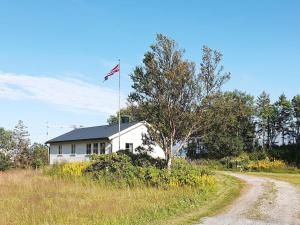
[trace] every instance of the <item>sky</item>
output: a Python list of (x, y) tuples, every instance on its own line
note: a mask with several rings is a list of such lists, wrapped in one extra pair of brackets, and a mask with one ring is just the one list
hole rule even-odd
[[(162, 33), (176, 40), (180, 48), (186, 49), (185, 58), (200, 64), (202, 46), (206, 45), (223, 53), (223, 64), (226, 72), (231, 72), (231, 80), (224, 86), (224, 90), (241, 90), (255, 96), (266, 90), (274, 101), (283, 92), (290, 98), (300, 93), (300, 1), (260, 0), (244, 1), (164, 0), (130, 0), (124, 1), (58, 0), (26, 1), (0, 0), (0, 127), (12, 130), (19, 120), (23, 120), (29, 131), (32, 142), (42, 142), (70, 130), (72, 125), (93, 126), (105, 124), (108, 117), (118, 109), (118, 77), (114, 76), (104, 83), (103, 78), (109, 70), (121, 60), (121, 103), (125, 106), (127, 94), (132, 90), (129, 75), (137, 65), (142, 65), (143, 55), (154, 41), (156, 33)], [(49, 126), (47, 136), (46, 122)]]

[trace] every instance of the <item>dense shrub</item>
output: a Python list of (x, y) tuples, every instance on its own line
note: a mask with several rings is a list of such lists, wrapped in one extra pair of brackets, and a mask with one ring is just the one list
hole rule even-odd
[(192, 164), (199, 167), (203, 169), (206, 168), (210, 170), (220, 170), (224, 169), (224, 165), (219, 161), (221, 160), (205, 159), (201, 159), (199, 160), (195, 160), (191, 161)]
[(12, 164), (10, 157), (1, 152), (0, 153), (0, 171), (5, 171), (11, 168)]
[(215, 181), (208, 170), (201, 169), (196, 167), (182, 159), (175, 159), (171, 171), (165, 169), (165, 161), (158, 159), (154, 159), (147, 155), (142, 154), (138, 155), (131, 154), (127, 152), (120, 152), (107, 155), (100, 155), (92, 157), (92, 163), (85, 171), (85, 173), (90, 175), (95, 179), (119, 186), (134, 186), (143, 185), (166, 188), (171, 187), (190, 186), (213, 185)]
[(294, 145), (276, 146), (272, 147), (272, 149), (270, 149), (268, 153), (272, 158), (284, 160), (285, 161), (292, 165), (294, 165), (300, 167), (300, 145), (299, 145), (294, 144)]
[(166, 169), (164, 160), (156, 159), (144, 154), (135, 155), (125, 151), (116, 153), (99, 155), (95, 155), (91, 157), (91, 162), (63, 163), (53, 165), (48, 169), (44, 171), (48, 174), (63, 177), (78, 177), (85, 176), (93, 179), (101, 183), (112, 186), (123, 187), (149, 186), (153, 187), (166, 188), (174, 187), (193, 186), (202, 187), (204, 186), (213, 187), (215, 183), (215, 179), (210, 171), (210, 170), (195, 166), (183, 159), (174, 159), (171, 171)]
[(220, 160), (221, 164), (225, 166), (223, 167), (230, 169), (241, 168), (241, 169), (245, 167), (249, 163), (250, 159), (248, 154), (247, 153), (243, 153), (236, 157), (225, 157), (221, 159)]
[(249, 162), (245, 168), (245, 169), (253, 171), (271, 171), (272, 169), (276, 169), (287, 168), (287, 167), (286, 163), (280, 160), (268, 161), (270, 160), (259, 160), (257, 161), (253, 161)]
[(44, 171), (46, 174), (55, 176), (64, 177), (78, 177), (82, 175), (84, 170), (90, 165), (90, 162), (73, 162), (71, 163), (55, 163), (49, 168), (45, 168)]

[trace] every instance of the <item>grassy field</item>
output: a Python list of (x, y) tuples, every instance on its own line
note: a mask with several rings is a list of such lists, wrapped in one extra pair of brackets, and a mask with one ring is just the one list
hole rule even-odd
[(234, 178), (217, 174), (218, 184), (214, 190), (199, 191), (199, 189), (187, 188), (183, 188), (168, 190), (149, 188), (121, 189), (107, 188), (90, 181), (83, 182), (82, 180), (78, 181), (65, 180), (46, 176), (39, 172), (20, 170), (0, 174), (0, 224), (11, 225), (16, 225), (53, 224), (57, 225), (80, 224), (128, 224), (132, 225), (137, 224), (186, 224), (197, 221), (204, 216), (211, 215), (221, 210), (238, 196), (243, 185), (240, 181)]
[(300, 186), (300, 174), (296, 174), (280, 173), (276, 173), (258, 172), (250, 172), (247, 174), (252, 174), (254, 175), (266, 177), (282, 180), (289, 182), (298, 186)]

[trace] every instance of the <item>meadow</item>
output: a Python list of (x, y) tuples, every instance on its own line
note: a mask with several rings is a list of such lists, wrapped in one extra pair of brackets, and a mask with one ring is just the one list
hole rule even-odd
[(164, 189), (151, 187), (129, 188), (120, 188), (108, 187), (88, 179), (69, 179), (47, 176), (40, 171), (26, 170), (11, 170), (11, 171), (0, 173), (0, 224), (13, 225), (26, 225), (45, 224), (50, 225), (87, 224), (112, 224), (188, 224), (199, 221), (204, 216), (211, 215), (221, 210), (238, 196), (243, 185), (239, 180), (220, 174), (215, 175), (217, 180), (216, 185), (212, 188), (182, 187), (168, 189)]

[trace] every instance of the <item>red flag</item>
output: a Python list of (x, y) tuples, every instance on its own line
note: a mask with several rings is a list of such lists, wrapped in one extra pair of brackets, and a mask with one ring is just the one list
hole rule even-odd
[(117, 64), (105, 77), (104, 81), (109, 79), (107, 78), (110, 76), (111, 76), (120, 71), (120, 64)]

